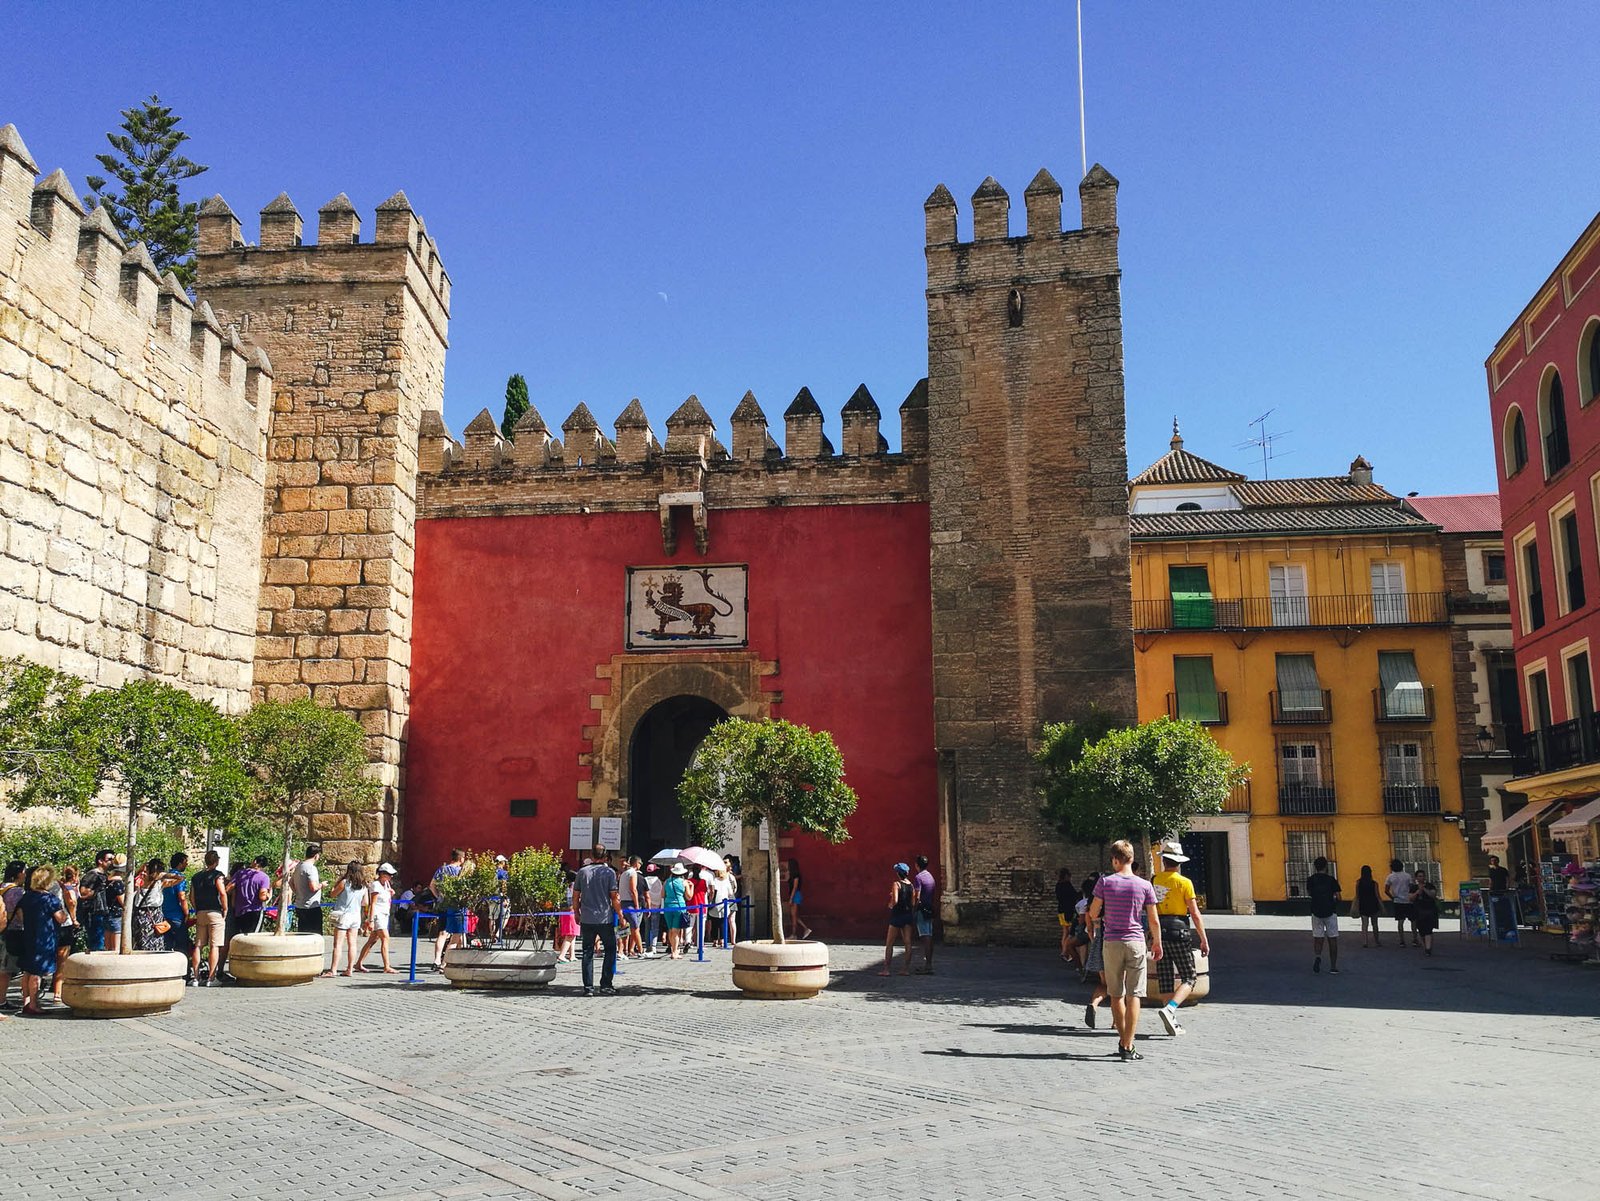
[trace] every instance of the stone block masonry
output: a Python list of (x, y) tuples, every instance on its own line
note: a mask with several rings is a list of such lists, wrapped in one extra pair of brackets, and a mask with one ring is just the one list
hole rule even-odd
[(945, 868), (944, 914), (952, 939), (1035, 939), (1052, 925), (1052, 881), (1059, 866), (1089, 867), (1042, 822), (1031, 756), (1042, 722), (1080, 715), (1095, 704), (1131, 721), (1135, 711), (1115, 179), (1097, 164), (1080, 183), (1083, 229), (1061, 231), (1061, 186), (1042, 170), (1025, 191), (1027, 234), (1010, 236), (1008, 196), (992, 178), (972, 196), (974, 240), (957, 240), (955, 200), (942, 184), (926, 202), (929, 334), (928, 436), (934, 680)]
[(386, 798), (378, 816), (321, 815), (312, 827), (333, 840), (325, 844), (328, 861), (398, 859), (410, 674), (417, 455), (422, 413), (441, 406), (450, 285), (433, 242), (402, 192), (377, 207), (373, 239), (362, 241), (360, 216), (343, 193), (319, 209), (317, 244), (304, 243), (302, 219), (288, 195), (280, 195), (261, 211), (260, 246), (244, 245), (240, 223), (220, 196), (201, 207), (198, 291), (218, 312), (267, 349), (277, 369), (269, 427), (254, 688), (257, 699), (309, 697), (356, 715), (365, 730)]
[(173, 277), (159, 277), (144, 246), (125, 247), (104, 211), (86, 214), (62, 171), (37, 182), (35, 165), (15, 127), (0, 127), (0, 515), (0, 656), (22, 655), (111, 687), (134, 675), (164, 679), (237, 712), (250, 701), (260, 567), (265, 424), (271, 401), (271, 366), (266, 356), (218, 319), (207, 304), (194, 305)]

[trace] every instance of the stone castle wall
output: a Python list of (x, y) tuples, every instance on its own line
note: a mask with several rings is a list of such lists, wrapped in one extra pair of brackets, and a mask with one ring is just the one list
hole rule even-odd
[(36, 183), (34, 164), (14, 126), (0, 128), (0, 514), (0, 656), (22, 655), (112, 687), (133, 675), (164, 678), (235, 712), (248, 705), (255, 652), (256, 598), (260, 569), (265, 420), (271, 403), (271, 368), (266, 357), (218, 320), (207, 305), (194, 306), (173, 277), (159, 278), (144, 246), (124, 247), (103, 211), (86, 215), (62, 171)]
[(928, 431), (935, 700), (947, 890), (942, 901), (953, 938), (1037, 939), (1050, 925), (1054, 873), (1060, 866), (1093, 867), (1041, 820), (1032, 754), (1043, 722), (1081, 715), (1093, 704), (1133, 721), (1135, 707), (1115, 179), (1097, 165), (1080, 183), (1082, 229), (1062, 231), (1062, 188), (1043, 170), (1025, 190), (1026, 234), (1010, 235), (1008, 196), (992, 178), (973, 195), (973, 240), (958, 240), (954, 197), (941, 186), (926, 203), (929, 329)]
[(342, 193), (319, 210), (316, 244), (306, 243), (301, 218), (286, 194), (260, 211), (260, 245), (245, 244), (240, 223), (219, 196), (201, 206), (198, 293), (273, 357), (276, 373), (267, 449), (266, 501), (253, 692), (258, 700), (307, 697), (355, 715), (365, 731), (377, 776), (386, 787), (381, 808), (372, 814), (322, 813), (310, 825), (331, 862), (399, 857), (404, 745), (409, 708), (417, 457), (422, 414), (441, 405), (450, 286), (434, 244), (400, 192), (378, 207), (371, 237), (363, 241), (359, 214)]

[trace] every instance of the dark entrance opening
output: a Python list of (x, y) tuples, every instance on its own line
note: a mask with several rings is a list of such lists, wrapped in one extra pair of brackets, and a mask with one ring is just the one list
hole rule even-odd
[(677, 802), (677, 788), (696, 749), (714, 724), (729, 716), (721, 707), (698, 696), (677, 696), (653, 706), (637, 724), (630, 747), (628, 853), (648, 857), (664, 847), (683, 847), (692, 839)]
[(1230, 911), (1232, 906), (1227, 833), (1205, 832), (1190, 832), (1181, 839), (1184, 852), (1191, 860), (1183, 866), (1183, 873), (1195, 887), (1198, 901), (1203, 911)]

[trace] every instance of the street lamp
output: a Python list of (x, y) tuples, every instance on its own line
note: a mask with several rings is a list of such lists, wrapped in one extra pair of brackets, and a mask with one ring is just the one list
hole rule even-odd
[(1486, 726), (1480, 726), (1476, 735), (1476, 745), (1480, 754), (1487, 755), (1494, 751), (1496, 741), (1493, 732)]

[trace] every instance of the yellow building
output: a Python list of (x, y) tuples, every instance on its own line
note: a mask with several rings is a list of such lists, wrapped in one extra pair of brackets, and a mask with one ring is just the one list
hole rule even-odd
[(1175, 422), (1170, 452), (1131, 481), (1132, 585), (1139, 718), (1145, 721), (1164, 714), (1200, 720), (1237, 760), (1249, 763), (1253, 774), (1222, 815), (1199, 819), (1187, 843), (1210, 908), (1242, 911), (1298, 899), (1317, 855), (1329, 857), (1350, 899), (1362, 864), (1381, 882), (1393, 857), (1432, 878), (1447, 899), (1467, 876), (1450, 633), (1439, 530), (1373, 481), (1370, 464), (1358, 457), (1347, 476), (1252, 480), (1186, 452)]

